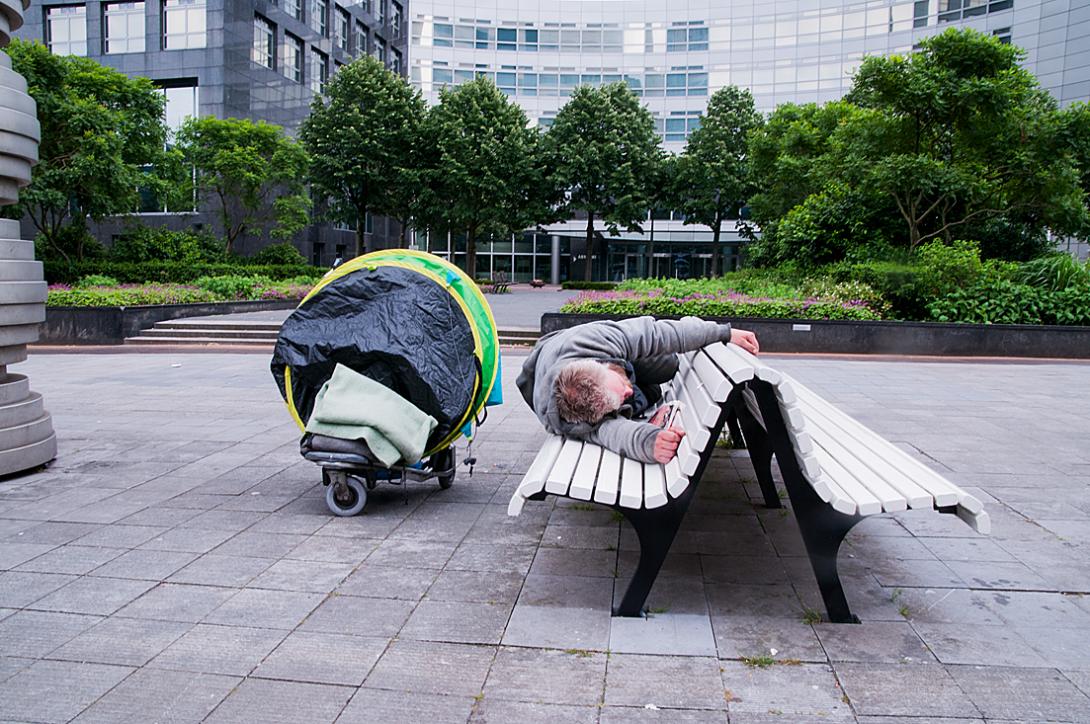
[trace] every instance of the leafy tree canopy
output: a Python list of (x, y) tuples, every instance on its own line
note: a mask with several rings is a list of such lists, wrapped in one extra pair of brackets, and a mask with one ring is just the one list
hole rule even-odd
[(231, 118), (223, 119), (208, 117), (186, 119), (177, 136), (177, 146), (188, 164), (194, 168), (198, 193), (213, 200), (218, 208), (226, 239), (225, 251), (230, 254), (238, 238), (271, 218), (275, 224), (271, 235), (286, 239), (307, 225), (308, 200), (303, 191), (308, 158), (301, 145), (285, 135), (282, 128), (265, 122)]
[[(752, 199), (754, 216), (766, 235), (761, 244), (778, 251), (768, 257), (807, 257), (828, 238), (838, 241), (817, 256), (835, 259), (854, 246), (915, 248), (931, 240), (973, 239), (981, 242), (985, 255), (1018, 257), (1033, 254), (1043, 242), (1045, 228), (1062, 233), (1079, 230), (1087, 219), (1077, 166), (1061, 133), (1056, 105), (1031, 74), (1019, 66), (1021, 51), (973, 30), (950, 30), (922, 41), (920, 51), (907, 56), (866, 57), (845, 100), (823, 106), (782, 106), (753, 137), (751, 147), (761, 192)], [(806, 224), (792, 226), (816, 235), (807, 245), (777, 237), (793, 210), (807, 205)], [(886, 210), (898, 221), (898, 227), (875, 226), (866, 216)]]
[[(678, 207), (686, 216), (686, 224), (697, 223), (710, 227), (718, 245), (723, 221), (736, 214), (754, 190), (748, 164), (748, 136), (764, 122), (761, 114), (756, 111), (751, 93), (733, 86), (726, 86), (712, 95), (699, 127), (690, 134), (685, 150), (677, 160), (676, 184)], [(718, 260), (718, 254), (713, 254), (713, 265)]]
[(440, 102), (429, 113), (430, 134), (435, 146), (435, 163), (432, 177), (434, 193), (431, 217), (451, 230), (464, 230), (467, 235), (466, 273), (475, 274), (475, 242), (479, 232), (510, 233), (539, 222), (545, 207), (541, 199), (542, 178), (538, 170), (539, 131), (529, 126), (524, 111), (499, 90), (489, 78), (479, 77), (455, 88), (440, 90)]
[(579, 210), (587, 215), (587, 255), (586, 278), (590, 279), (593, 260), (593, 223), (596, 218), (603, 220), (611, 235), (617, 235), (622, 227), (631, 231), (642, 231), (641, 223), (648, 209), (655, 168), (662, 158), (652, 116), (625, 83), (619, 82), (597, 87), (579, 86), (557, 114), (556, 120), (546, 135), (547, 158), (555, 186), (563, 190), (565, 200), (558, 210), (568, 216)]
[(85, 219), (100, 220), (107, 216), (127, 213), (137, 208), (139, 187), (165, 188), (168, 169), (175, 167), (165, 145), (167, 131), (163, 118), (165, 99), (147, 78), (130, 77), (86, 58), (54, 55), (42, 44), (14, 39), (5, 51), (11, 56), (13, 69), (27, 79), (29, 94), (36, 100), (41, 131), (39, 159), (30, 184), (20, 192), (20, 201), (9, 213), (29, 216), (42, 238), (46, 253), (70, 259), (82, 259), (87, 238)]
[(426, 109), (419, 92), (401, 77), (389, 71), (375, 58), (366, 56), (340, 68), (328, 84), (326, 96), (315, 96), (310, 115), (302, 124), (300, 137), (311, 159), (310, 175), (313, 188), (330, 202), (330, 216), (355, 226), (357, 231), (356, 254), (364, 252), (363, 237), (366, 213), (389, 213), (400, 218), (404, 216), (406, 190), (421, 184), (412, 172), (416, 167), (413, 148), (419, 143)]

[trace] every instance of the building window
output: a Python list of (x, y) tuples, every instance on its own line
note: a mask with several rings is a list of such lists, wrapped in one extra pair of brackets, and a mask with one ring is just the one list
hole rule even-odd
[(335, 23), (334, 27), (335, 45), (347, 54), (350, 48), (350, 40), (351, 18), (348, 12), (342, 8), (336, 5), (335, 10)]
[(54, 6), (46, 9), (46, 41), (51, 52), (57, 55), (74, 55), (87, 56), (86, 29), (86, 8), (83, 4), (72, 6)]
[(390, 21), (391, 25), (391, 36), (394, 38), (401, 38), (401, 28), (403, 21), (403, 10), (400, 4), (396, 2), (391, 2), (391, 17)]
[(369, 35), (369, 29), (363, 24), (357, 21), (355, 28), (356, 39), (355, 42), (356, 57), (361, 57), (367, 55), (369, 51), (369, 45), (368, 41)]
[(303, 83), (304, 44), (298, 37), (285, 33), (282, 47), (281, 70), (286, 77), (298, 83)]
[(255, 63), (271, 69), (275, 68), (275, 57), (276, 37), (275, 26), (266, 19), (255, 14), (254, 23), (254, 38), (252, 52), (252, 59)]
[(145, 2), (120, 2), (103, 4), (104, 50), (105, 54), (113, 54), (145, 51)]
[(162, 10), (163, 32), (163, 49), (167, 50), (206, 47), (206, 0), (163, 0)]
[(391, 49), (391, 59), (390, 70), (396, 74), (400, 75), (402, 72), (402, 57), (400, 52), (395, 49)]
[(1000, 43), (1005, 44), (1011, 44), (1012, 40), (1011, 35), (1011, 27), (1005, 27), (993, 30), (992, 35), (997, 37)]
[(385, 65), (387, 60), (387, 50), (385, 41), (375, 36), (374, 43), (374, 56)]
[(173, 132), (178, 130), (186, 119), (192, 117), (198, 117), (198, 88), (194, 81), (189, 81), (192, 84), (161, 88), (166, 100), (165, 109), (165, 122), (168, 128)]
[(328, 79), (328, 59), (326, 55), (315, 48), (311, 48), (310, 87), (316, 93), (324, 93)]
[(329, 0), (313, 0), (311, 7), (310, 25), (318, 34), (324, 37), (328, 37), (328, 24)]
[(374, 0), (373, 5), (374, 14), (377, 21), (380, 26), (384, 24), (386, 19), (386, 0)]
[(282, 5), (284, 12), (302, 22), (304, 18), (303, 7), (303, 0), (282, 0)]

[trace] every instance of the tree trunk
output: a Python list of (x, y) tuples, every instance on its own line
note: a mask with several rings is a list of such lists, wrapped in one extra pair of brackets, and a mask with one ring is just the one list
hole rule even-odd
[(713, 236), (712, 259), (710, 274), (713, 278), (721, 275), (719, 270), (720, 254), (720, 244), (722, 217), (717, 214), (715, 223), (713, 226)]
[(408, 224), (406, 220), (399, 220), (400, 229), (399, 248), (403, 249), (408, 248), (407, 239)]
[(652, 210), (650, 221), (650, 229), (648, 249), (647, 274), (646, 275), (647, 278), (654, 278), (654, 224), (655, 220), (653, 211)]
[(466, 273), (472, 279), (476, 279), (476, 237), (475, 239), (476, 228), (472, 227), (467, 227), (466, 250)]
[(354, 256), (360, 256), (364, 247), (364, 242), (363, 237), (365, 229), (366, 215), (366, 211), (361, 211), (357, 209), (356, 227)]
[(593, 271), (593, 265), (594, 229), (594, 213), (588, 212), (586, 247), (585, 278), (586, 281), (592, 281)]

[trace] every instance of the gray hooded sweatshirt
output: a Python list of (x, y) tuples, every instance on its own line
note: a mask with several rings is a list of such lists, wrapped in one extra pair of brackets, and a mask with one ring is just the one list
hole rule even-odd
[(619, 415), (608, 416), (597, 424), (567, 422), (560, 417), (555, 400), (555, 381), (558, 373), (566, 364), (579, 359), (591, 359), (606, 362), (624, 363), (692, 351), (716, 342), (730, 340), (731, 328), (729, 324), (720, 324), (691, 317), (676, 321), (655, 319), (649, 316), (618, 321), (597, 321), (550, 333), (541, 338), (523, 365), (515, 384), (549, 432), (593, 442), (627, 457), (647, 462), (654, 462), (654, 442), (660, 428), (647, 422), (631, 420)]

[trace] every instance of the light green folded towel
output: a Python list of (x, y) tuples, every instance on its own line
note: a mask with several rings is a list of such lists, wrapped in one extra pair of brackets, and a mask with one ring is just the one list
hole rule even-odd
[(421, 459), (429, 436), (438, 424), (436, 420), (387, 387), (338, 363), (333, 374), (318, 392), (313, 411), (305, 428), (308, 432), (349, 440), (364, 439), (374, 456), (387, 468), (401, 460), (411, 464)]

